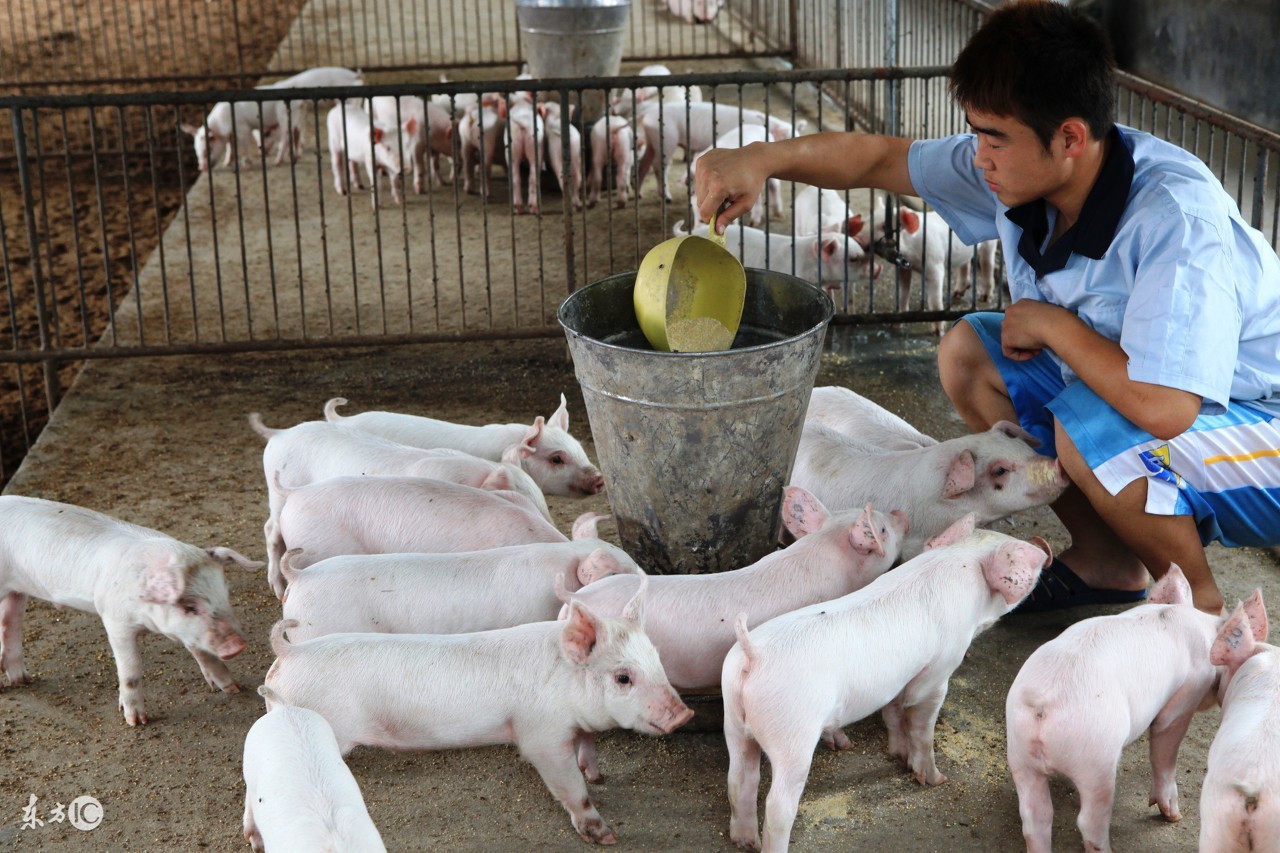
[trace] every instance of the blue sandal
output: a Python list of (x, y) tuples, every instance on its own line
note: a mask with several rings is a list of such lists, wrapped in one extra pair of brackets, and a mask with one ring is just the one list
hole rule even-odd
[(1105, 604), (1131, 604), (1145, 600), (1147, 593), (1146, 589), (1137, 590), (1098, 589), (1089, 586), (1064, 563), (1054, 557), (1050, 564), (1041, 571), (1038, 581), (1029, 596), (1017, 605), (1011, 612), (1018, 613), (1037, 613), (1088, 605)]

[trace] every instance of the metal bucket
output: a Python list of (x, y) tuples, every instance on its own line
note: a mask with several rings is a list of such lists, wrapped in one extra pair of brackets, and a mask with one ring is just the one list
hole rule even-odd
[(524, 58), (532, 75), (537, 78), (617, 76), (623, 51), (631, 0), (516, 0), (516, 10)]
[(796, 277), (759, 269), (747, 269), (746, 304), (734, 348), (719, 353), (670, 353), (653, 351), (639, 328), (632, 300), (636, 271), (614, 275), (588, 285), (570, 295), (558, 309), (586, 405), (596, 452), (623, 548), (648, 572), (663, 574), (716, 572), (746, 567), (776, 547), (783, 489), (790, 477), (804, 417), (818, 369), (826, 328), (833, 314), (832, 302), (820, 289)]

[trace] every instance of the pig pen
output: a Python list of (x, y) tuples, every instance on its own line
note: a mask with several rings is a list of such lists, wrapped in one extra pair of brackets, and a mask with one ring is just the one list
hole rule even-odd
[[(202, 545), (226, 545), (260, 558), (267, 501), (259, 440), (244, 417), (256, 410), (274, 427), (317, 418), (324, 400), (341, 394), (353, 400), (346, 410), (399, 409), (470, 423), (526, 421), (553, 412), (563, 391), (569, 399), (570, 429), (595, 457), (581, 396), (562, 340), (528, 340), (290, 353), (158, 358), (93, 362), (81, 373), (7, 491), (86, 505)], [(242, 739), (263, 708), (255, 692), (273, 658), (266, 639), (281, 610), (262, 572), (228, 571), (228, 585), (250, 645), (229, 665), (245, 689), (237, 694), (209, 693), (186, 650), (155, 635), (142, 640), (149, 725), (128, 729), (116, 708), (116, 671), (100, 621), (93, 616), (32, 601), (26, 617), (26, 658), (35, 683), (1, 690), (5, 755), (0, 842), (10, 849), (129, 850), (240, 850)], [(854, 749), (839, 754), (818, 749), (793, 836), (795, 850), (1017, 850), (1021, 844), (1016, 798), (1004, 757), (1003, 701), (1016, 671), (1030, 652), (1077, 619), (1118, 609), (1097, 607), (1052, 614), (1007, 617), (977, 639), (954, 677), (936, 729), (938, 761), (949, 782), (927, 790), (887, 754), (884, 725), (874, 716), (846, 728)], [(348, 761), (389, 850), (576, 850), (583, 845), (534, 770), (510, 746), (439, 752), (397, 753), (358, 747)], [(602, 813), (619, 834), (621, 850), (728, 850), (727, 756), (719, 733), (692, 725), (664, 738), (614, 731), (598, 737), (603, 783), (589, 787)], [(834, 329), (817, 384), (848, 384), (940, 439), (965, 432), (938, 392), (931, 337), (880, 330)], [(1171, 825), (1146, 806), (1149, 778), (1144, 738), (1124, 751), (1112, 835), (1117, 850), (1196, 850), (1199, 788), (1219, 711), (1197, 715), (1178, 761), (1183, 821)], [(1280, 600), (1273, 559), (1263, 551), (1212, 549), (1212, 563), (1229, 601), (1260, 587), (1270, 602)], [(102, 802), (102, 825), (88, 832), (48, 821), (52, 807), (84, 795)], [(1017, 536), (1045, 535), (1057, 549), (1065, 544), (1055, 518), (1043, 508), (1017, 517), (1000, 528)], [(1063, 848), (1075, 846), (1075, 795), (1058, 783), (1054, 833)], [(550, 498), (553, 517), (563, 531), (581, 511), (608, 511), (606, 498)], [(23, 829), (23, 811), (32, 796), (43, 825)], [(716, 707), (699, 700), (691, 706), (711, 717)], [(601, 535), (616, 542), (616, 529), (604, 522)]]

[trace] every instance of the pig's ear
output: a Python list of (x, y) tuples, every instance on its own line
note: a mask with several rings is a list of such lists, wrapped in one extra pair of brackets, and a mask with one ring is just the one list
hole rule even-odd
[(1192, 605), (1192, 594), (1191, 589), (1180, 567), (1175, 563), (1171, 563), (1170, 567), (1162, 577), (1153, 585), (1148, 595), (1148, 602), (1155, 604)]
[(576, 576), (580, 584), (584, 586), (602, 578), (621, 573), (624, 571), (615, 556), (605, 548), (597, 548), (581, 560), (576, 567)]
[(1004, 543), (984, 560), (982, 564), (984, 578), (991, 589), (1000, 594), (1011, 607), (1030, 594), (1038, 579), (1040, 571), (1050, 562), (1050, 558), (1037, 546), (1027, 542), (1013, 541)]
[(848, 219), (846, 225), (846, 232), (848, 237), (855, 237), (864, 227), (863, 217), (859, 214)]
[(1052, 561), (1053, 553), (1052, 546), (1043, 538), (1038, 536), (1034, 536), (1028, 541), (1037, 547), (1042, 551), (1050, 558), (1050, 562)]
[(818, 250), (820, 255), (825, 258), (829, 258), (834, 257), (839, 248), (839, 240), (845, 237), (841, 234), (839, 238), (832, 236), (822, 236), (819, 242)]
[(501, 459), (502, 462), (520, 467), (522, 456), (520, 451), (521, 445), (517, 444), (509, 447), (503, 451)]
[(1041, 444), (1040, 440), (1036, 438), (1019, 425), (1007, 420), (1001, 420), (992, 426), (989, 431), (1000, 433), (1008, 437), (1022, 441), (1032, 448), (1038, 448)]
[(877, 532), (872, 510), (872, 504), (868, 503), (865, 508), (864, 512), (850, 530), (850, 539), (855, 550), (863, 554), (875, 553), (881, 556), (885, 555), (884, 546)]
[(585, 665), (589, 660), (598, 642), (602, 639), (603, 629), (600, 619), (578, 600), (572, 600), (568, 605), (569, 610), (561, 636), (561, 647), (563, 655), (574, 665)]
[(818, 498), (803, 487), (793, 485), (785, 487), (782, 505), (782, 518), (785, 529), (798, 539), (808, 534), (816, 532), (822, 528), (830, 517), (830, 513)]
[(406, 134), (413, 136), (417, 131), (418, 126), (416, 117), (412, 117), (403, 123), (403, 129)]
[(567, 406), (567, 401), (563, 392), (560, 396), (560, 404), (558, 408), (547, 421), (548, 424), (568, 432), (569, 428), (569, 420)]
[(918, 214), (910, 209), (905, 207), (900, 207), (900, 217), (903, 228), (910, 234), (914, 234), (920, 229), (920, 218)]
[(199, 128), (189, 124), (184, 123), (179, 126), (183, 133), (193, 137), (199, 132)]
[(926, 541), (924, 550), (948, 546), (959, 543), (970, 536), (976, 528), (976, 514), (970, 512), (950, 525), (946, 530)]
[(144, 557), (143, 570), (143, 589), (140, 597), (146, 601), (161, 604), (172, 604), (178, 601), (185, 589), (185, 572), (183, 567), (175, 562), (171, 554), (162, 552), (148, 554)]
[(499, 467), (492, 470), (484, 479), (479, 488), (489, 490), (512, 490), (513, 486), (508, 469)]
[(379, 127), (373, 126), (371, 130), (371, 134), (374, 144), (378, 144), (381, 143), (384, 137), (384, 131)]
[(572, 526), (571, 539), (575, 540), (589, 538), (599, 538), (598, 529), (598, 521), (609, 519), (611, 515), (591, 512), (585, 512), (576, 518)]
[(972, 490), (976, 484), (976, 463), (972, 452), (966, 449), (962, 451), (954, 457), (947, 472), (942, 495), (944, 499), (953, 499), (961, 496)]
[(545, 419), (541, 416), (537, 416), (525, 435), (520, 445), (516, 446), (519, 453), (522, 457), (527, 457), (533, 455), (537, 452), (537, 444), (542, 436)]
[(1232, 673), (1257, 651), (1254, 637), (1243, 605), (1239, 605), (1222, 626), (1210, 650), (1210, 662), (1216, 666), (1226, 666)]
[(247, 570), (255, 570), (265, 566), (264, 562), (251, 560), (232, 549), (225, 547), (219, 546), (205, 549), (207, 554), (214, 559), (224, 564), (234, 563)]
[(1248, 619), (1254, 639), (1259, 643), (1267, 641), (1269, 631), (1268, 619), (1260, 588), (1256, 588), (1252, 595), (1243, 604), (1244, 611)]
[(644, 613), (649, 579), (647, 575), (640, 575), (638, 589), (625, 606), (621, 614), (622, 618), (633, 621), (640, 625), (644, 624)]

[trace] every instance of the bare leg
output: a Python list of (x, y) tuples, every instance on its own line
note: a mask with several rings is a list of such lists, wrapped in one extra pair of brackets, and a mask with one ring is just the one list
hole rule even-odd
[[(1073, 545), (1064, 555), (1080, 555), (1067, 563), (1089, 584), (1096, 579), (1101, 587), (1138, 590), (1146, 581), (1145, 565), (1157, 579), (1165, 573), (1172, 562), (1176, 562), (1183, 571), (1192, 589), (1195, 607), (1216, 614), (1222, 611), (1223, 599), (1214, 579), (1193, 518), (1185, 515), (1156, 515), (1145, 512), (1147, 485), (1146, 478), (1135, 480), (1113, 497), (1087, 467), (1069, 437), (1058, 427), (1057, 442), (1060, 462), (1101, 523), (1087, 534), (1074, 530), (1060, 511), (1059, 515), (1073, 535)], [(1110, 560), (1104, 550), (1094, 560), (1079, 559), (1090, 552), (1084, 549), (1100, 545), (1111, 545)], [(1118, 561), (1118, 544), (1135, 557), (1127, 565)], [(1052, 507), (1058, 511), (1062, 499)]]
[(1162, 721), (1158, 718), (1149, 730), (1149, 754), (1153, 774), (1149, 805), (1157, 805), (1165, 818), (1172, 822), (1180, 820), (1176, 779), (1176, 762), (1179, 749), (1196, 711), (1193, 706), (1162, 728), (1157, 727)]
[(575, 829), (585, 841), (603, 844), (616, 844), (617, 837), (613, 830), (606, 824), (589, 797), (585, 781), (578, 768), (574, 753), (574, 741), (570, 739), (553, 743), (545, 741), (519, 744), (521, 751), (537, 770), (550, 791), (569, 813)]
[(138, 644), (139, 628), (130, 624), (111, 624), (104, 622), (117, 667), (119, 687), (119, 706), (122, 710), (125, 722), (131, 726), (147, 723), (141, 686), (142, 676), (142, 659)]
[[(1137, 590), (1145, 586), (1148, 578), (1144, 564), (1131, 548), (1131, 543), (1099, 512), (1096, 491), (1114, 501), (1083, 462), (1070, 440), (1059, 429), (1057, 450), (1060, 460), (1074, 484), (1051, 507), (1071, 537), (1071, 544), (1059, 558), (1089, 585), (1096, 588)], [(941, 383), (954, 408), (974, 431), (984, 431), (1000, 420), (1018, 421), (1017, 415), (1001, 376), (972, 327), (962, 321), (947, 332), (939, 344), (938, 366)], [(1085, 489), (1080, 480), (1089, 481), (1097, 489)]]
[(217, 656), (188, 645), (188, 650), (196, 660), (207, 683), (211, 689), (229, 693), (240, 693), (240, 686), (236, 681), (226, 664)]
[(0, 664), (11, 685), (30, 683), (31, 679), (24, 666), (22, 650), (22, 626), (27, 596), (17, 592), (11, 592), (0, 600)]
[(757, 802), (761, 765), (761, 749), (758, 743), (743, 732), (740, 725), (735, 723), (726, 714), (725, 725), (725, 737), (729, 755), (728, 792), (731, 812), (730, 827), (730, 838), (741, 850), (759, 851), (761, 841), (758, 825)]

